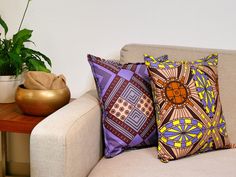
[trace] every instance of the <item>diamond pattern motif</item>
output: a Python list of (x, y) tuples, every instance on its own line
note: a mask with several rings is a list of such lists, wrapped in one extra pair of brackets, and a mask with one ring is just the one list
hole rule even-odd
[(134, 105), (139, 101), (141, 96), (142, 96), (142, 91), (141, 91), (130, 83), (129, 83), (126, 88), (123, 92), (121, 96), (122, 97), (126, 99), (130, 104)]
[(137, 132), (139, 132), (139, 131), (146, 121), (147, 119), (147, 117), (139, 110), (135, 108), (131, 110), (133, 111), (130, 113), (128, 117), (125, 121), (125, 123), (131, 127)]

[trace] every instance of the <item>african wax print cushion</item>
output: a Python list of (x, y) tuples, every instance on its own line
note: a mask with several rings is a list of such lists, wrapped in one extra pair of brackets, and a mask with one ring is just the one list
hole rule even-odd
[[(131, 148), (143, 147), (156, 145), (157, 141), (157, 136), (155, 118), (154, 110), (151, 91), (150, 80), (145, 63), (135, 63), (121, 64), (117, 62), (109, 60), (105, 60), (88, 54), (88, 60), (90, 64), (96, 84), (102, 110), (102, 120), (105, 148), (105, 157), (113, 157), (125, 150)], [(167, 56), (162, 56), (160, 60), (166, 60)]]
[(180, 61), (180, 62), (168, 60), (161, 62), (157, 61), (151, 56), (145, 55), (145, 62), (148, 67), (148, 70), (151, 77), (152, 87), (154, 98), (155, 108), (158, 113), (157, 116), (158, 138), (158, 156), (163, 162), (167, 162), (170, 160), (176, 159), (202, 152), (224, 148), (228, 148), (230, 145), (226, 129), (226, 125), (222, 110), (219, 94), (217, 66), (218, 60), (218, 54), (213, 54), (201, 59), (191, 62)]

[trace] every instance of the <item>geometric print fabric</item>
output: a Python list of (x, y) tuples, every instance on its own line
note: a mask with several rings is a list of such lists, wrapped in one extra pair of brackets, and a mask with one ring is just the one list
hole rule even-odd
[[(87, 55), (95, 79), (102, 111), (102, 123), (104, 135), (105, 149), (105, 157), (113, 157), (125, 150), (131, 148), (143, 147), (156, 145), (157, 137), (154, 109), (152, 99), (150, 81), (147, 69), (144, 63), (133, 63), (123, 65), (117, 62), (109, 60), (105, 60), (91, 55)], [(167, 56), (162, 56), (160, 60), (166, 60)]]
[(152, 81), (152, 89), (154, 97), (155, 108), (158, 113), (157, 119), (158, 133), (158, 157), (164, 162), (176, 159), (202, 152), (225, 148), (229, 148), (230, 144), (226, 129), (226, 125), (221, 106), (219, 94), (217, 66), (218, 60), (218, 54), (212, 54), (202, 59), (191, 62), (182, 61), (178, 62), (168, 60), (161, 63), (159, 65), (153, 64), (154, 60), (150, 60), (150, 56), (145, 55), (146, 64)]

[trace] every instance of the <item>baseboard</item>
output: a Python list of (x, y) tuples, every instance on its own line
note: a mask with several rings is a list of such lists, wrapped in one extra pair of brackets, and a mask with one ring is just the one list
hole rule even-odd
[(30, 164), (28, 163), (11, 162), (10, 162), (7, 162), (7, 175), (16, 176), (30, 176)]

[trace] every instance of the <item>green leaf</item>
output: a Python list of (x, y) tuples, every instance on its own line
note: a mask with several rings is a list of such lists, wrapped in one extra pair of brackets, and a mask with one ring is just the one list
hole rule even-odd
[(1, 15), (0, 18), (0, 24), (3, 28), (5, 33), (5, 37), (8, 31), (8, 27), (4, 20), (1, 18)]
[(25, 41), (27, 42), (31, 42), (30, 43), (34, 44), (35, 47), (36, 45), (33, 41), (29, 40)]
[(51, 60), (45, 55), (38, 51), (32, 49), (26, 48), (22, 49), (25, 50), (33, 55), (34, 55), (38, 58), (42, 57), (49, 65), (51, 68), (52, 65)]
[(24, 29), (22, 30), (21, 30), (14, 35), (13, 38), (13, 51), (14, 51), (18, 54), (20, 54), (21, 49), (24, 47), (24, 42), (28, 42), (30, 37), (31, 37), (32, 33), (32, 30)]
[(23, 64), (20, 56), (15, 53), (12, 52), (12, 54), (10, 51), (9, 55), (12, 61), (11, 60), (11, 65), (13, 65), (16, 70), (15, 73), (16, 71), (16, 75), (19, 75), (22, 71), (22, 64)]
[(0, 57), (0, 70), (1, 70), (4, 63), (5, 63), (3, 59)]
[(18, 31), (13, 37), (13, 44), (22, 45), (23, 43), (28, 41), (32, 35), (33, 30), (32, 32), (32, 30), (25, 29)]
[(28, 69), (36, 71), (50, 72), (50, 70), (46, 68), (46, 67), (43, 61), (38, 60), (34, 59), (29, 59), (29, 62), (32, 66), (33, 67)]

